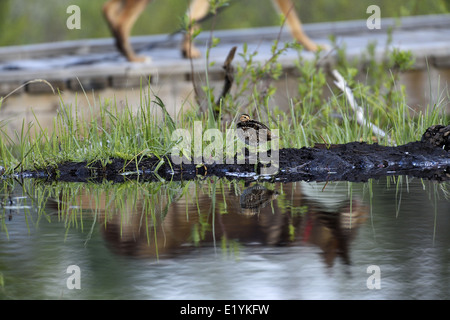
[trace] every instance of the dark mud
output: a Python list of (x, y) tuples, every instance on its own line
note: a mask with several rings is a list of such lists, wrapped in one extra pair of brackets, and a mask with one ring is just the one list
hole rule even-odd
[(290, 182), (295, 181), (346, 181), (361, 182), (386, 176), (395, 176), (404, 175), (439, 181), (445, 181), (450, 180), (450, 126), (442, 126), (438, 125), (429, 128), (424, 134), (421, 141), (412, 142), (405, 145), (392, 147), (355, 142), (338, 145), (318, 145), (312, 148), (304, 148), (298, 149), (288, 148), (279, 150), (276, 173), (269, 175), (261, 175), (261, 170), (275, 164), (262, 165), (261, 163), (253, 164), (247, 157), (247, 163), (237, 164), (237, 157), (230, 162), (234, 164), (219, 164), (215, 163), (202, 165), (192, 164), (183, 164), (177, 165), (172, 162), (170, 156), (164, 157), (163, 164), (157, 157), (148, 157), (143, 159), (138, 163), (118, 158), (110, 160), (108, 164), (104, 165), (100, 162), (63, 163), (55, 167), (49, 167), (39, 171), (31, 171), (23, 172), (21, 176), (44, 179), (49, 181), (98, 182), (106, 180), (117, 182), (122, 182), (129, 179), (137, 179), (141, 181), (172, 180), (189, 180), (201, 177), (209, 177), (213, 176), (247, 180), (262, 179), (272, 181)]

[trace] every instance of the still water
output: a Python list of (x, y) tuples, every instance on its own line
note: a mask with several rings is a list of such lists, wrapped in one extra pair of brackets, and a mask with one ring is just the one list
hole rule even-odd
[(131, 181), (121, 184), (41, 183), (34, 181), (3, 181), (1, 185), (0, 244), (0, 298), (5, 299), (450, 299), (450, 185), (404, 177), (391, 178), (359, 184), (343, 182), (315, 183), (300, 182), (287, 184), (251, 183), (213, 179), (185, 182), (158, 182), (146, 183)]

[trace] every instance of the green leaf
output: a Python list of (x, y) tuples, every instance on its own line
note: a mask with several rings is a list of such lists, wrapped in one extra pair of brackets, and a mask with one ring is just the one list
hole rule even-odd
[(155, 100), (153, 102), (160, 106), (163, 111), (164, 115), (165, 122), (167, 125), (169, 129), (170, 134), (176, 129), (176, 125), (174, 121), (168, 112), (164, 104), (161, 99), (157, 96), (155, 96)]

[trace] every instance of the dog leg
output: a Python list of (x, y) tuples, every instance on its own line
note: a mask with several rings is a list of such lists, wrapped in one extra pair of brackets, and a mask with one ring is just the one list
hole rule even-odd
[(142, 62), (146, 60), (146, 57), (140, 57), (136, 55), (129, 41), (131, 30), (134, 24), (139, 16), (151, 0), (109, 0), (103, 7), (103, 13), (110, 29), (116, 41), (116, 46), (126, 57), (129, 61), (136, 62)]
[(320, 47), (314, 43), (304, 32), (300, 20), (296, 14), (293, 2), (290, 0), (274, 0), (274, 2), (286, 18), (287, 23), (289, 26), (293, 37), (309, 51), (317, 51)]
[(192, 37), (195, 31), (198, 27), (195, 22), (201, 19), (207, 15), (209, 8), (209, 4), (208, 0), (192, 0), (187, 14), (189, 15), (190, 24), (188, 32), (186, 33), (182, 42), (182, 53), (185, 58), (199, 58), (201, 55), (200, 51), (194, 46)]

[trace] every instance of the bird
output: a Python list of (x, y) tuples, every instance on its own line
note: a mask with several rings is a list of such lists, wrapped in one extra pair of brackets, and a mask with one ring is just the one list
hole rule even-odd
[(248, 114), (241, 114), (239, 121), (236, 126), (237, 128), (237, 136), (248, 145), (258, 146), (260, 142), (271, 141), (273, 137), (270, 130), (267, 126), (260, 122), (252, 119)]

